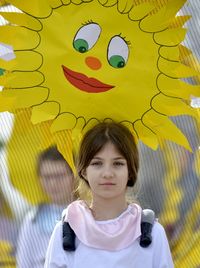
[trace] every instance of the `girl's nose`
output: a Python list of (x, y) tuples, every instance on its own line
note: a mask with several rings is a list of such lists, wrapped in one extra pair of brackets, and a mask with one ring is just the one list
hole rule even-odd
[(93, 70), (97, 70), (101, 68), (102, 65), (100, 60), (98, 58), (90, 56), (89, 56), (85, 58), (85, 62), (88, 67)]
[(113, 174), (112, 170), (105, 170), (103, 174), (103, 178), (106, 178), (104, 179), (109, 178), (107, 179), (112, 178), (113, 178), (114, 175)]

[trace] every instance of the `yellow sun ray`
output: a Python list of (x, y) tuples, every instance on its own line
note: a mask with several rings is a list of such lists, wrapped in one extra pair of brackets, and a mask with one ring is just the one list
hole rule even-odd
[[(1, 92), (0, 92), (2, 96), (2, 103), (0, 98), (0, 106), (3, 105), (5, 105), (5, 110), (7, 111), (11, 111), (10, 109), (12, 108), (12, 112), (15, 108), (15, 110), (29, 107), (36, 104), (41, 103), (47, 98), (48, 93), (48, 89), (40, 87), (39, 87), (35, 89), (35, 92), (33, 92), (28, 89), (19, 89), (5, 90)], [(8, 103), (5, 102), (7, 101)]]
[(72, 155), (73, 149), (73, 143), (72, 139), (71, 130), (64, 130), (57, 132), (55, 135), (55, 140), (59, 151), (64, 155), (67, 162), (68, 162), (72, 169), (75, 175), (76, 175), (76, 171), (74, 163), (73, 154)]
[(65, 131), (57, 132), (54, 136), (50, 131), (50, 121), (35, 125), (32, 124), (30, 119), (31, 117), (31, 109), (26, 109), (17, 113), (14, 118), (14, 122), (13, 131), (10, 138), (8, 142), (7, 149), (8, 165), (10, 177), (13, 185), (24, 195), (31, 204), (38, 204), (42, 202), (47, 202), (49, 201), (46, 195), (43, 191), (40, 185), (36, 167), (38, 154), (45, 149), (51, 146), (56, 144), (61, 153), (65, 154), (66, 159), (74, 171), (73, 155), (72, 152), (72, 142), (71, 135), (70, 131)]
[(67, 125), (69, 129), (73, 129), (75, 127), (77, 119), (76, 121), (76, 119), (73, 115), (66, 113), (59, 115), (58, 118), (55, 119), (51, 127), (51, 131), (54, 132), (59, 131), (63, 129), (63, 125)]
[(14, 38), (15, 35), (16, 37), (16, 31), (15, 26), (9, 26), (5, 25), (7, 26), (0, 26), (0, 42), (7, 44), (12, 44), (13, 49), (16, 50), (26, 50), (35, 48), (38, 45), (39, 41), (39, 37), (37, 33), (35, 32), (22, 27), (17, 27), (17, 30), (18, 34), (17, 38)]
[[(32, 51), (16, 51), (15, 54), (16, 58), (12, 60), (8, 61), (3, 61), (5, 60), (0, 59), (0, 66), (5, 69), (11, 71), (33, 71), (37, 70), (41, 66), (42, 56), (42, 55), (36, 52)], [(28, 59), (30, 60), (27, 60)]]
[(82, 0), (71, 0), (72, 3), (78, 5), (82, 3), (83, 2), (85, 1)]
[(26, 27), (30, 28), (36, 31), (37, 31), (41, 30), (42, 26), (40, 22), (36, 19), (24, 13), (8, 12), (0, 12), (0, 15), (4, 17), (5, 19), (11, 23)]
[(69, 0), (62, 0), (63, 4), (66, 5), (70, 4), (71, 1)]
[(0, 215), (2, 216), (6, 216), (7, 218), (11, 218), (11, 219), (13, 218), (13, 214), (10, 206), (4, 195), (2, 190), (0, 188), (0, 194), (1, 204)]
[(180, 80), (174, 79), (172, 79), (164, 75), (160, 75), (157, 80), (158, 87), (163, 93), (173, 97), (179, 97), (183, 99), (188, 100), (190, 97), (190, 95), (199, 96), (200, 94), (200, 86), (198, 85), (194, 86), (190, 84), (184, 82)]
[(13, 0), (9, 0), (9, 3), (15, 6), (19, 9), (31, 15), (38, 17), (45, 17), (49, 16), (51, 12), (51, 8), (48, 3), (48, 1), (44, 0), (36, 0), (32, 1), (31, 6), (29, 2), (30, 1)]
[(12, 110), (12, 109), (14, 106), (15, 98), (13, 96), (9, 98), (9, 97), (6, 98), (2, 93), (1, 91), (0, 94), (0, 112), (2, 112)]
[(146, 16), (150, 11), (152, 11), (155, 6), (151, 3), (143, 3), (139, 5), (133, 7), (132, 9), (129, 13), (129, 18), (132, 20), (140, 20)]
[(141, 21), (140, 26), (142, 30), (149, 32), (157, 32), (161, 31), (169, 26), (171, 21), (174, 17), (175, 15), (182, 6), (186, 1), (187, 0), (169, 0), (157, 13), (151, 16), (148, 16)]
[(179, 16), (175, 17), (174, 21), (173, 19), (170, 25), (169, 24), (169, 28), (175, 28), (179, 27), (177, 28), (183, 27), (183, 25), (192, 17), (188, 15), (184, 15), (186, 16)]
[(179, 49), (179, 47), (178, 46), (170, 47), (166, 47), (164, 46), (160, 48), (159, 52), (160, 56), (167, 60), (175, 61), (179, 61), (180, 54)]
[(0, 262), (3, 267), (10, 268), (14, 268), (16, 267), (15, 258), (12, 253), (14, 249), (13, 248), (13, 247), (10, 242), (2, 240), (0, 242), (0, 253), (1, 251), (0, 258)]
[(99, 0), (100, 4), (103, 4), (101, 5), (107, 7), (111, 7), (116, 4), (117, 4), (118, 0)]
[(38, 86), (42, 84), (44, 80), (44, 78), (43, 74), (37, 71), (31, 72), (26, 72), (24, 73), (16, 71), (17, 72), (12, 72), (11, 74), (5, 75), (1, 77), (0, 78), (0, 85), (4, 86), (7, 88), (24, 88), (29, 87)]
[(6, 61), (2, 59), (0, 59), (0, 63), (1, 69), (7, 70), (11, 70), (15, 65), (16, 64), (16, 60), (15, 59), (10, 61)]
[(0, 6), (3, 6), (7, 4), (7, 1), (3, 0), (0, 0)]
[(161, 45), (162, 43), (165, 46), (175, 46), (179, 44), (179, 43), (183, 41), (186, 33), (186, 29), (182, 29), (177, 28), (173, 29), (169, 29), (163, 32), (157, 33), (154, 36), (155, 42)]
[(179, 48), (180, 56), (180, 60), (182, 60), (188, 57), (192, 54), (192, 51), (186, 47), (180, 44), (178, 47)]
[(48, 1), (50, 5), (52, 8), (56, 8), (60, 6), (61, 4), (62, 6), (62, 1), (60, 0), (50, 0)]
[(33, 124), (35, 123), (39, 123), (41, 122), (50, 120), (55, 119), (55, 118), (59, 113), (59, 108), (60, 108), (58, 103), (54, 102), (46, 102), (38, 106), (33, 107), (32, 110), (32, 115), (31, 120)]
[[(143, 116), (143, 120), (144, 124), (150, 128), (156, 135), (162, 139), (165, 139), (170, 140), (178, 144), (183, 146), (189, 150), (190, 151), (192, 150), (188, 141), (181, 131), (167, 118), (167, 116), (159, 114), (152, 110), (150, 110)], [(168, 129), (167, 133), (166, 130), (166, 129)]]
[(89, 123), (88, 121), (86, 125), (85, 123), (85, 125), (82, 132), (84, 134), (91, 128), (95, 126), (99, 121), (95, 118), (93, 118), (89, 120)]
[(122, 0), (118, 0), (118, 8), (119, 12), (124, 13), (122, 14), (127, 13), (131, 10), (131, 9), (133, 6), (133, 1), (131, 0), (124, 1)]
[(162, 58), (160, 58), (158, 62), (158, 67), (161, 72), (173, 78), (185, 78), (194, 76), (198, 74), (198, 72), (192, 68), (189, 67), (178, 62), (167, 61)]
[(7, 146), (8, 164), (10, 178), (13, 184), (27, 199), (31, 204), (37, 204), (41, 202), (47, 202), (48, 198), (42, 189), (39, 183), (39, 178), (38, 178), (36, 169), (37, 157), (39, 153), (43, 148), (42, 139), (45, 135), (45, 141), (48, 146), (53, 144), (51, 135), (50, 135), (48, 126), (42, 127), (44, 126), (33, 125), (30, 120), (31, 110), (25, 110), (19, 113), (15, 117), (13, 129), (12, 134)]
[(148, 128), (140, 121), (136, 121), (134, 124), (134, 129), (136, 132), (138, 136), (142, 141), (143, 143), (149, 146), (150, 143), (152, 149), (155, 150), (158, 148), (158, 144), (159, 145), (157, 136), (154, 134), (152, 130)]
[[(189, 105), (188, 105), (181, 100), (176, 98), (172, 98), (161, 94), (152, 100), (152, 107), (157, 111), (158, 111), (163, 114), (170, 116), (175, 116), (180, 115), (185, 113), (194, 117), (198, 117), (198, 116), (193, 108)], [(166, 104), (167, 102), (167, 106)]]

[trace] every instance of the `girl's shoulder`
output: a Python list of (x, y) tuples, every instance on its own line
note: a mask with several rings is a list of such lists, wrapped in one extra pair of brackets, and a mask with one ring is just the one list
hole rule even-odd
[(161, 223), (160, 224), (157, 218), (154, 222), (152, 229), (152, 244), (157, 247), (160, 248), (158, 247), (163, 247), (165, 244), (168, 248), (168, 241), (166, 233), (164, 228)]
[(158, 234), (165, 233), (165, 230), (163, 226), (159, 221), (157, 218), (156, 218), (153, 225), (152, 234), (157, 235)]

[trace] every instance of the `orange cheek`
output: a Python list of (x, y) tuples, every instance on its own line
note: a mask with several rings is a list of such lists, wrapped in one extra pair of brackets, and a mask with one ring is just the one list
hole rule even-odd
[(101, 61), (97, 58), (95, 57), (89, 56), (85, 58), (85, 62), (88, 67), (93, 70), (96, 70), (100, 69), (102, 65)]

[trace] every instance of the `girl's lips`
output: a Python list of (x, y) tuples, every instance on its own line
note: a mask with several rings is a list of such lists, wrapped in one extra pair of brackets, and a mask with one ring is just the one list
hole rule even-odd
[(102, 185), (116, 185), (113, 183), (101, 183), (103, 184), (99, 184)]
[(102, 83), (102, 82), (94, 78), (89, 78), (85, 75), (84, 74), (73, 71), (66, 67), (67, 66), (62, 65), (62, 68), (65, 76), (70, 83), (77, 88), (83, 91), (90, 93), (99, 93), (107, 91), (113, 88), (114, 86)]

